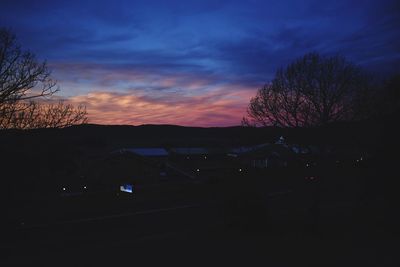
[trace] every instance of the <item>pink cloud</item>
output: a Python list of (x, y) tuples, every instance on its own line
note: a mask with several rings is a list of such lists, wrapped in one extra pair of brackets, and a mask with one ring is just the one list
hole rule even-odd
[(257, 88), (250, 87), (242, 84), (237, 84), (233, 81), (214, 74), (176, 73), (155, 73), (145, 69), (94, 64), (66, 63), (53, 65), (59, 77), (59, 83), (62, 89), (62, 97), (72, 104), (85, 104), (87, 109), (91, 123), (106, 124), (127, 124), (131, 125), (150, 124), (171, 124), (191, 126), (224, 126), (239, 125), (248, 105), (250, 98), (254, 96)]
[(220, 90), (216, 90), (202, 96), (181, 96), (176, 98), (172, 97), (136, 96), (132, 94), (124, 93), (94, 91), (90, 93), (69, 98), (67, 101), (73, 104), (82, 104), (86, 105), (90, 122), (100, 124), (126, 124), (130, 125), (151, 124), (172, 124), (190, 126), (226, 126), (239, 125), (242, 117), (245, 113), (247, 105), (254, 92), (247, 90), (227, 92), (221, 88)]

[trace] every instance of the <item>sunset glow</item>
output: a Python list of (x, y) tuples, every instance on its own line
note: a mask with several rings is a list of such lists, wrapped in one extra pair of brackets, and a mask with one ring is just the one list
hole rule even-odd
[(399, 68), (398, 21), (397, 8), (393, 1), (363, 1), (361, 9), (359, 3), (341, 0), (333, 2), (308, 1), (158, 1), (84, 1), (16, 1), (2, 1), (0, 26), (9, 27), (16, 35), (23, 48), (31, 51), (41, 60), (46, 60), (54, 79), (58, 81), (60, 91), (56, 97), (70, 103), (86, 105), (90, 123), (107, 124), (176, 124), (190, 126), (218, 126), (239, 125), (251, 97), (255, 95), (258, 89), (271, 80), (278, 68), (311, 51), (317, 51), (322, 54), (342, 54), (352, 62), (375, 72), (386, 73)]
[(237, 91), (230, 94), (220, 95), (213, 92), (208, 95), (188, 97), (179, 96), (179, 98), (169, 99), (155, 98), (110, 92), (93, 91), (85, 95), (80, 95), (69, 98), (69, 103), (86, 105), (89, 115), (89, 119), (91, 123), (102, 124), (127, 124), (131, 125), (150, 124), (168, 124), (206, 126), (227, 126), (238, 125), (243, 115), (250, 97), (252, 93), (245, 91)]

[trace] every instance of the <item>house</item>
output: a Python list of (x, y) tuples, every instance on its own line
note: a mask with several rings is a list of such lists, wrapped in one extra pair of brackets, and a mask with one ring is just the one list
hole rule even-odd
[(281, 145), (277, 144), (270, 144), (272, 145), (265, 146), (254, 151), (248, 153), (244, 155), (247, 160), (251, 160), (250, 165), (254, 168), (268, 168), (287, 167), (289, 162), (293, 157), (293, 153), (287, 148)]
[(196, 175), (201, 175), (205, 173), (218, 173), (223, 172), (230, 169), (240, 169), (236, 164), (232, 164), (232, 160), (227, 156), (229, 149), (218, 147), (207, 148), (205, 147), (183, 147), (179, 148), (171, 148), (170, 151), (171, 152), (170, 163), (184, 171), (192, 173)]
[(145, 157), (156, 158), (161, 158), (168, 157), (169, 154), (167, 150), (163, 148), (128, 148), (126, 149), (122, 149), (123, 152), (126, 152), (135, 154), (139, 156)]
[(280, 137), (276, 143), (272, 144), (266, 143), (252, 146), (244, 147), (240, 147), (234, 148), (230, 151), (229, 155), (239, 157), (242, 164), (245, 166), (258, 169), (273, 168), (282, 167), (286, 167), (293, 158), (294, 154), (286, 143), (283, 137)]
[(177, 148), (171, 148), (170, 151), (173, 157), (178, 158), (193, 159), (198, 158), (207, 158), (207, 157), (209, 154), (209, 152), (207, 148), (199, 147), (181, 147)]
[(252, 152), (267, 146), (271, 144), (265, 143), (264, 144), (260, 144), (251, 146), (246, 146), (236, 147), (229, 150), (228, 156), (235, 157), (242, 155), (246, 153)]

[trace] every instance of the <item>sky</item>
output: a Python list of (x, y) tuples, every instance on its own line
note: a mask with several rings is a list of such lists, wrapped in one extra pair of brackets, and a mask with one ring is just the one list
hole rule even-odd
[(339, 54), (369, 71), (386, 75), (400, 70), (400, 4), (396, 1), (343, 0), (329, 1), (318, 0), (262, 1), (251, 0), (231, 1), (206, 0), (198, 1), (159, 0), (133, 1), (114, 0), (110, 1), (0, 0), (0, 27), (9, 28), (15, 33), (22, 48), (32, 51), (41, 61), (45, 59), (60, 87), (57, 97), (69, 103), (86, 105), (90, 123), (105, 124), (171, 124), (206, 127), (239, 125), (250, 100), (261, 86), (272, 79), (276, 70), (308, 52), (317, 52), (324, 55)]

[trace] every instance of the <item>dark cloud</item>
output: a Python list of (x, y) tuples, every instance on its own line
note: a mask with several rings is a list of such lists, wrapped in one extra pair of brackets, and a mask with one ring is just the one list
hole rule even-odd
[[(2, 0), (0, 11), (0, 26), (9, 27), (15, 31), (23, 47), (28, 48), (50, 63), (56, 77), (67, 89), (69, 96), (85, 94), (91, 90), (113, 90), (117, 92), (137, 92), (153, 99), (158, 98), (165, 102), (172, 101), (188, 101), (187, 97), (196, 96), (198, 100), (210, 103), (199, 97), (202, 93), (206, 95), (217, 88), (224, 88), (222, 95), (230, 90), (247, 90), (245, 102), (251, 88), (256, 89), (271, 79), (277, 69), (308, 52), (314, 51), (326, 54), (342, 54), (355, 63), (373, 71), (389, 74), (399, 69), (400, 53), (400, 10), (398, 1), (390, 0), (376, 1), (372, 0), (336, 1), (306, 0), (292, 0), (288, 1), (274, 0), (223, 1), (211, 0), (198, 1), (160, 0), (133, 1), (125, 0), (103, 1), (19, 0)], [(210, 100), (220, 101), (215, 94)], [(115, 99), (120, 95), (116, 94), (111, 98)]]
[[(186, 67), (188, 72), (209, 70), (213, 69), (218, 72), (225, 71), (228, 77), (241, 73), (246, 80), (257, 79), (262, 76), (271, 77), (278, 66), (285, 65), (291, 60), (308, 51), (319, 51), (323, 53), (342, 53), (354, 60), (374, 64), (385, 64), (372, 60), (377, 57), (388, 58), (399, 53), (399, 27), (398, 4), (394, 1), (330, 1), (301, 0), (284, 1), (203, 1), (194, 3), (190, 1), (121, 1), (87, 1), (83, 2), (67, 1), (8, 1), (3, 1), (1, 24), (8, 26), (15, 27), (20, 38), (41, 56), (54, 60), (64, 59), (103, 62), (130, 62), (148, 68), (153, 64), (157, 70), (162, 66), (183, 71)], [(21, 14), (16, 16), (9, 14)]]

